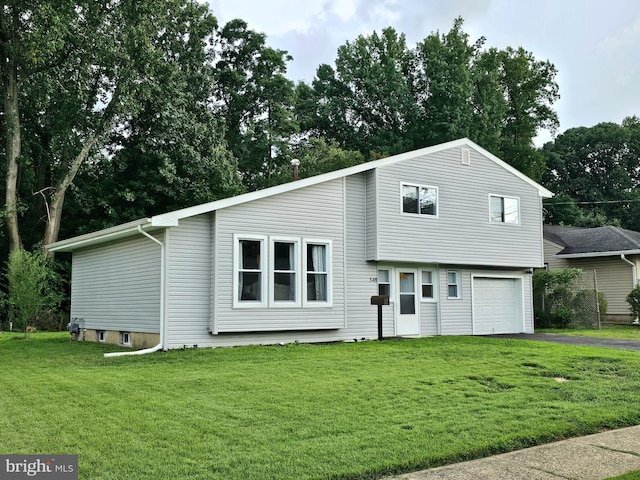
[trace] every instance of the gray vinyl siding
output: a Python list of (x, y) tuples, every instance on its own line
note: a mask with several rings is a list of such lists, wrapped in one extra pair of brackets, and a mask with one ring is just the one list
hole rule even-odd
[[(377, 219), (377, 188), (376, 184), (377, 178), (376, 170), (364, 173), (366, 180), (366, 195), (363, 197), (366, 202), (366, 260), (375, 260), (377, 257), (377, 230), (379, 226)], [(363, 199), (361, 198), (353, 198), (352, 202), (362, 203)]]
[[(543, 264), (541, 221), (542, 204), (537, 189), (474, 150), (471, 150), (471, 165), (461, 165), (461, 148), (453, 148), (438, 153), (388, 165), (378, 169), (377, 192), (377, 236), (378, 260), (404, 262), (437, 263), (453, 263), (461, 265), (509, 266), (535, 267)], [(406, 183), (438, 187), (438, 217), (401, 214), (401, 183)], [(520, 225), (494, 224), (489, 223), (489, 194), (519, 197)]]
[[(141, 234), (129, 240), (102, 245), (97, 247), (74, 251), (73, 258), (71, 297), (71, 318), (82, 318), (84, 328), (97, 330), (130, 331), (152, 333), (159, 333), (160, 317), (160, 279), (161, 247)], [(156, 233), (156, 238), (163, 240), (160, 235)]]
[[(214, 322), (214, 333), (328, 329), (336, 329), (345, 327), (344, 240), (345, 235), (344, 200), (344, 178), (335, 180), (226, 208), (217, 211), (215, 239), (217, 259), (214, 263), (216, 283)], [(332, 306), (326, 306), (245, 308), (233, 306), (233, 277), (234, 235), (263, 235), (269, 237), (291, 236), (302, 239), (327, 240), (332, 241), (331, 275), (332, 283)], [(265, 248), (270, 248), (267, 241)]]
[[(366, 262), (367, 238), (366, 232), (369, 226), (369, 203), (362, 200), (369, 194), (370, 174), (360, 174), (346, 178), (346, 257), (347, 287), (346, 306), (348, 322), (346, 329), (340, 332), (344, 339), (358, 338), (377, 338), (378, 334), (377, 313), (377, 306), (371, 306), (371, 296), (378, 295), (377, 278), (377, 266), (374, 262)], [(388, 336), (393, 335), (393, 316), (383, 315), (383, 335)], [(390, 307), (383, 307), (383, 312), (387, 313)]]
[(420, 310), (420, 336), (432, 336), (438, 334), (438, 306), (437, 302), (421, 302), (419, 306)]
[(166, 346), (172, 348), (185, 345), (202, 344), (208, 341), (211, 295), (211, 235), (212, 213), (181, 220), (179, 226), (170, 228), (167, 237), (167, 315)]
[(544, 246), (544, 262), (548, 267), (550, 269), (568, 268), (568, 263), (567, 259), (563, 258), (559, 258), (554, 256), (559, 252), (565, 248), (547, 240), (544, 240), (543, 244)]

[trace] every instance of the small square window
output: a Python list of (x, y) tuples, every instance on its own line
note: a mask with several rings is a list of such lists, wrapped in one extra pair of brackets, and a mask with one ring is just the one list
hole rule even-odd
[(131, 337), (130, 332), (120, 332), (120, 344), (126, 346), (130, 346), (131, 344)]
[(390, 297), (391, 294), (390, 289), (390, 271), (382, 269), (383, 270), (378, 270), (378, 295), (384, 295)]
[(437, 205), (438, 191), (437, 187), (402, 184), (402, 213), (415, 214), (423, 216), (437, 216)]
[(515, 197), (507, 197), (490, 195), (490, 219), (491, 223), (519, 224), (519, 199)]
[(99, 331), (96, 331), (96, 338), (97, 342), (104, 343), (106, 340), (106, 332), (101, 330), (97, 330)]
[(431, 270), (423, 270), (421, 273), (421, 294), (423, 300), (430, 300), (434, 299), (434, 282), (433, 284), (434, 272)]
[(460, 272), (456, 271), (447, 271), (447, 279), (448, 299), (457, 299), (462, 298), (460, 284)]

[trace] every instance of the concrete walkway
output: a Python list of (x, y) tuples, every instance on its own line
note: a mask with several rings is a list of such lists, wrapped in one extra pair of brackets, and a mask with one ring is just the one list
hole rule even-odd
[(603, 480), (636, 470), (640, 470), (640, 426), (626, 428), (557, 442), (485, 458), (402, 475), (388, 478), (418, 480)]

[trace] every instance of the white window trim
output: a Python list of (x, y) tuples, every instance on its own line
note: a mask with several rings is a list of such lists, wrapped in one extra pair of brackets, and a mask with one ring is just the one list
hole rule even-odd
[[(302, 244), (302, 249), (301, 253), (302, 259), (302, 297), (303, 307), (308, 308), (325, 308), (333, 306), (333, 272), (332, 267), (333, 261), (332, 244), (331, 240), (322, 239), (304, 238)], [(326, 245), (327, 265), (327, 301), (322, 301), (308, 300), (307, 296), (306, 279), (308, 273), (307, 268), (307, 257), (306, 253), (308, 244), (321, 245)]]
[[(438, 279), (437, 270), (434, 268), (420, 268), (419, 273), (420, 301), (424, 303), (433, 303), (437, 302), (438, 294)], [(426, 271), (431, 272), (432, 276), (433, 297), (422, 297), (422, 286), (425, 285), (422, 281), (422, 272)]]
[[(447, 298), (450, 299), (462, 299), (462, 275), (460, 270), (447, 270), (446, 274)], [(449, 296), (449, 285), (454, 285), (449, 283), (449, 273), (456, 273), (457, 296)]]
[[(269, 238), (269, 266), (267, 274), (269, 278), (268, 281), (269, 306), (274, 307), (300, 307), (302, 302), (301, 298), (302, 284), (302, 278), (303, 273), (301, 267), (301, 257), (304, 255), (300, 248), (302, 240), (298, 237), (278, 236), (273, 236)], [(275, 300), (275, 282), (274, 278), (275, 274), (275, 244), (280, 242), (285, 243), (294, 243), (294, 272), (296, 277), (295, 288), (295, 301), (281, 300)]]
[[(407, 182), (402, 182), (400, 185), (400, 211), (401, 215), (413, 217), (428, 218), (432, 218), (436, 219), (439, 218), (439, 188), (436, 186), (419, 184)], [(412, 213), (404, 212), (403, 207), (403, 200), (404, 196), (403, 187), (408, 186), (413, 187), (434, 189), (436, 193), (435, 215), (416, 213)]]
[(389, 271), (389, 281), (384, 283), (389, 285), (389, 301), (393, 303), (393, 293), (394, 283), (392, 280), (394, 273), (393, 268), (388, 266), (379, 266), (377, 269), (377, 275), (376, 279), (378, 286), (378, 294), (379, 292), (379, 286), (380, 282), (379, 273), (380, 270)]
[[(488, 215), (489, 223), (495, 225), (500, 225), (517, 226), (521, 224), (520, 197), (511, 195), (493, 194), (488, 194)], [(501, 221), (493, 221), (491, 213), (491, 198), (514, 199), (517, 201), (517, 211), (518, 221), (514, 223), (509, 223)], [(503, 204), (504, 207), (504, 201)]]
[[(120, 345), (127, 346), (131, 346), (131, 333), (129, 332), (128, 332), (123, 331), (119, 332), (119, 341)], [(127, 337), (127, 341), (125, 341), (125, 334)]]
[[(232, 288), (233, 308), (265, 308), (268, 304), (267, 299), (270, 293), (266, 286), (268, 285), (267, 278), (270, 273), (267, 267), (268, 249), (268, 237), (261, 235), (251, 235), (233, 234), (233, 271)], [(261, 254), (260, 263), (262, 275), (261, 278), (261, 287), (262, 297), (261, 301), (241, 301), (238, 297), (238, 279), (241, 263), (239, 242), (243, 240), (261, 241)]]

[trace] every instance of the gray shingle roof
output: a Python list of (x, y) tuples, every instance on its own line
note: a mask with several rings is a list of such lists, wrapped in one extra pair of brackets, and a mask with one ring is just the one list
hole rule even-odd
[(640, 251), (640, 232), (610, 226), (590, 228), (549, 225), (544, 225), (544, 239), (563, 247), (565, 248), (556, 254), (558, 255), (581, 254), (602, 254), (608, 252), (616, 253), (630, 251)]

